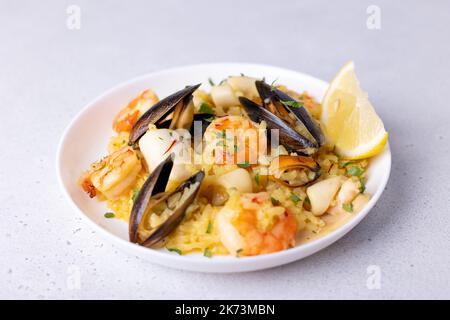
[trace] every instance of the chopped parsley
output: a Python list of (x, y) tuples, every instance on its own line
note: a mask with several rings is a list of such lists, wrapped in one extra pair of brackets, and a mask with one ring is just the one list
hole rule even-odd
[(240, 257), (240, 253), (244, 250), (242, 249), (238, 249), (236, 252), (236, 257)]
[(208, 81), (211, 86), (215, 86), (215, 85), (214, 81), (210, 78), (208, 78)]
[(112, 212), (108, 212), (104, 214), (104, 217), (107, 218), (114, 218), (115, 216), (116, 215)]
[(347, 169), (348, 174), (352, 176), (356, 176), (358, 177), (362, 175), (364, 171), (363, 169), (356, 165), (354, 165)]
[(363, 177), (359, 177), (360, 185), (361, 185), (359, 189), (361, 193), (364, 193), (365, 189), (365, 178)]
[(349, 162), (345, 162), (343, 165), (344, 168), (351, 164), (355, 163), (351, 161), (347, 161)]
[(271, 197), (271, 201), (274, 206), (276, 206), (280, 205), (280, 201), (273, 197)]
[(271, 89), (271, 91), (274, 91), (276, 88), (275, 84), (278, 79), (277, 77), (275, 80), (274, 79), (270, 85)]
[(180, 249), (176, 248), (169, 248), (167, 249), (171, 252), (176, 252), (177, 254), (182, 255), (182, 251)]
[(214, 114), (214, 109), (206, 102), (202, 102), (199, 109), (199, 113), (208, 114)]
[(348, 204), (345, 204), (345, 202), (342, 206), (343, 209), (348, 212), (351, 213), (353, 212), (353, 205), (352, 203)]
[(226, 130), (221, 130), (220, 132), (216, 132), (216, 137), (219, 138), (226, 138)]
[(133, 190), (132, 200), (133, 202), (134, 203), (138, 195), (140, 190), (138, 189), (140, 188), (135, 187)]
[(254, 178), (257, 185), (259, 186), (260, 184), (260, 175), (258, 171), (257, 173), (256, 173)]
[(295, 193), (291, 192), (290, 199), (296, 204), (301, 201), (301, 198), (296, 195)]
[(131, 145), (133, 150), (135, 150), (139, 149), (139, 146), (137, 141), (136, 143), (135, 143)]
[(211, 221), (209, 221), (206, 231), (207, 234), (210, 234), (212, 231), (212, 225)]
[(245, 162), (238, 163), (237, 166), (241, 168), (248, 168), (250, 165), (251, 164), (247, 161), (243, 161)]
[(303, 103), (299, 102), (300, 101), (291, 100), (289, 101), (281, 101), (282, 104), (288, 107), (297, 108), (299, 108), (303, 106)]
[(212, 252), (207, 248), (205, 248), (203, 255), (206, 257), (210, 258), (211, 256), (212, 258)]

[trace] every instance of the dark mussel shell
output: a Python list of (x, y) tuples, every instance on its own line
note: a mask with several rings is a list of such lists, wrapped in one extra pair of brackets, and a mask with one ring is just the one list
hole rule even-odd
[[(207, 128), (210, 124), (215, 118), (215, 115), (206, 113), (199, 113), (194, 115), (194, 122), (201, 122), (201, 127), (202, 137), (205, 132)], [(192, 126), (190, 130), (191, 135), (194, 136), (194, 127)]]
[(150, 124), (154, 124), (158, 126), (158, 124), (166, 118), (180, 102), (189, 103), (191, 100), (191, 94), (202, 84), (196, 84), (198, 85), (189, 86), (161, 100), (144, 113), (137, 121), (132, 128), (129, 139), (129, 145), (135, 144), (139, 139), (147, 131)]
[(272, 129), (279, 130), (279, 142), (290, 152), (295, 152), (302, 155), (312, 155), (317, 151), (318, 147), (317, 143), (308, 139), (292, 128), (279, 118), (267, 110), (257, 104), (251, 100), (244, 97), (239, 97), (239, 100), (245, 109), (248, 115), (251, 120), (258, 123), (264, 120), (267, 124), (267, 129)]
[(170, 234), (181, 222), (185, 215), (185, 213), (190, 204), (193, 202), (200, 188), (200, 185), (203, 180), (205, 175), (203, 171), (199, 171), (192, 176), (184, 182), (175, 190), (171, 194), (182, 192), (184, 189), (197, 182), (199, 183), (195, 190), (171, 215), (162, 225), (158, 226), (156, 230), (141, 244), (144, 246), (149, 247), (153, 246), (162, 240)]
[(174, 154), (168, 157), (154, 169), (141, 188), (134, 202), (131, 212), (129, 223), (129, 237), (131, 242), (136, 243), (137, 241), (137, 233), (138, 227), (142, 219), (145, 215), (151, 198), (154, 194), (164, 192), (173, 166), (173, 162)]
[[(211, 114), (203, 113), (198, 113), (193, 115), (193, 122), (200, 122), (201, 124), (201, 130), (202, 136), (211, 122), (215, 119), (215, 115)], [(172, 120), (170, 119), (162, 122), (161, 123), (158, 127), (160, 128), (164, 128), (168, 129), (170, 126)], [(193, 137), (194, 135), (194, 126), (190, 126), (189, 132)]]
[[(174, 191), (165, 193), (165, 189), (173, 164), (173, 155), (171, 155), (156, 168), (145, 182), (138, 195), (133, 206), (130, 218), (129, 229), (129, 233), (130, 241), (147, 247), (151, 247), (158, 243), (171, 233), (179, 224), (182, 220), (189, 205), (194, 201), (204, 176), (204, 172), (200, 171), (195, 174), (178, 186)], [(143, 241), (138, 238), (138, 228), (142, 221), (146, 216), (151, 207), (151, 201), (156, 197), (163, 199), (167, 199), (171, 196), (184, 190), (196, 182), (200, 183), (193, 192), (174, 210), (166, 221), (152, 231), (149, 237)]]
[(285, 108), (290, 111), (295, 115), (297, 119), (305, 128), (317, 142), (319, 146), (323, 145), (325, 139), (322, 131), (315, 121), (304, 106), (295, 107), (289, 106), (286, 102), (297, 101), (286, 93), (274, 87), (269, 85), (263, 81), (258, 80), (254, 82), (263, 102), (263, 106), (266, 107), (271, 102), (275, 103), (280, 107)]

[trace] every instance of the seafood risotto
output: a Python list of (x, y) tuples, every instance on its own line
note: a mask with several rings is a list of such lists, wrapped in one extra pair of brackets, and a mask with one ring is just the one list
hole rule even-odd
[(106, 202), (110, 212), (105, 213), (105, 218), (116, 218), (129, 222), (129, 241), (151, 248), (164, 247), (179, 254), (200, 252), (207, 257), (216, 255), (251, 256), (281, 251), (324, 235), (338, 227), (360, 211), (371, 197), (365, 191), (366, 170), (370, 160), (348, 160), (340, 158), (329, 143), (320, 123), (321, 105), (306, 92), (295, 92), (276, 82), (269, 84), (263, 80), (242, 75), (229, 77), (216, 84), (212, 83), (210, 92), (199, 89), (200, 84), (186, 87), (161, 100), (150, 88), (142, 92), (119, 112), (111, 124), (116, 134), (109, 140), (107, 156), (92, 164), (80, 177), (80, 187), (91, 197)]

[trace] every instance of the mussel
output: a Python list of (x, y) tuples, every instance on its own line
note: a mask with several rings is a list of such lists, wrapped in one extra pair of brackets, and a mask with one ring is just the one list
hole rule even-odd
[[(216, 117), (212, 114), (204, 113), (196, 113), (198, 114), (194, 114), (193, 121), (198, 123), (201, 124), (201, 135), (203, 136), (207, 128), (210, 124), (215, 118)], [(194, 132), (194, 127), (191, 127), (190, 132), (193, 137), (196, 132)]]
[(290, 152), (295, 152), (302, 155), (312, 155), (318, 150), (318, 146), (317, 142), (307, 138), (287, 124), (277, 116), (251, 100), (244, 97), (239, 97), (240, 102), (246, 111), (249, 118), (253, 121), (258, 123), (264, 120), (266, 123), (268, 129), (278, 130), (279, 136), (279, 142)]
[(255, 83), (257, 90), (261, 98), (264, 107), (280, 118), (304, 136), (311, 140), (314, 140), (319, 146), (323, 145), (325, 139), (321, 129), (309, 113), (306, 108), (293, 98), (286, 93), (274, 87), (269, 85), (263, 81), (257, 80)]
[(175, 190), (168, 192), (165, 191), (168, 180), (173, 167), (174, 154), (172, 154), (157, 166), (143, 185), (136, 198), (131, 212), (129, 226), (129, 235), (130, 241), (148, 247), (152, 247), (158, 244), (174, 230), (181, 222), (189, 205), (194, 201), (205, 175), (203, 171), (199, 171), (178, 186)]
[(157, 103), (143, 114), (134, 125), (131, 130), (129, 140), (129, 145), (134, 145), (145, 132), (147, 131), (150, 124), (154, 124), (158, 127), (164, 127), (172, 129), (178, 129), (182, 128), (187, 129), (191, 127), (194, 115), (194, 106), (192, 100), (192, 93), (202, 84), (196, 84), (198, 85), (189, 86), (165, 98)]
[(289, 187), (297, 187), (305, 185), (314, 181), (320, 176), (320, 166), (312, 157), (299, 156), (281, 155), (273, 159), (269, 167), (269, 174), (276, 180)]

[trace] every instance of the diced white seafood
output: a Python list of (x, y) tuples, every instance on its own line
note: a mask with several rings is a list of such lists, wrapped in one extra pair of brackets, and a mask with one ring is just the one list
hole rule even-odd
[(307, 188), (306, 192), (310, 201), (311, 205), (311, 210), (314, 215), (319, 216), (325, 213), (329, 207), (340, 187), (342, 182), (340, 177), (331, 177), (316, 183), (313, 185)]
[[(328, 209), (328, 213), (332, 214), (336, 214), (345, 212), (344, 205), (348, 205), (352, 204), (352, 212), (357, 212), (352, 202), (360, 193), (360, 182), (349, 178), (343, 182), (341, 187), (336, 197), (335, 205)], [(359, 201), (364, 201), (362, 197)]]
[(236, 212), (230, 208), (224, 207), (218, 212), (216, 220), (219, 233), (220, 239), (222, 243), (228, 251), (232, 254), (236, 254), (244, 248), (245, 244), (244, 239), (239, 232), (232, 223), (232, 219), (236, 216)]
[(225, 83), (222, 84), (217, 86), (213, 86), (211, 90), (211, 96), (215, 105), (216, 106), (223, 109), (226, 109), (233, 106), (237, 106), (240, 105), (238, 98), (235, 94), (232, 88), (229, 84), (225, 82)]
[(242, 168), (238, 168), (225, 174), (221, 176), (217, 179), (217, 183), (227, 189), (235, 188), (242, 193), (248, 193), (252, 192), (252, 180), (251, 176), (248, 171)]
[(358, 181), (354, 181), (351, 179), (347, 179), (342, 185), (337, 196), (337, 200), (341, 205), (343, 204), (347, 204), (351, 203), (356, 196), (360, 193), (360, 184)]
[(254, 99), (254, 98), (259, 96), (259, 94), (256, 87), (255, 82), (258, 79), (254, 78), (245, 76), (230, 76), (226, 81), (232, 88), (234, 92), (236, 97), (243, 96), (250, 99)]
[(190, 146), (190, 134), (185, 130), (155, 129), (151, 129), (146, 132), (139, 141), (139, 147), (149, 168), (150, 172), (156, 168), (159, 164), (173, 153), (174, 155), (174, 166), (170, 176), (170, 180), (186, 180), (190, 175), (190, 171), (187, 170), (185, 164), (189, 163), (192, 150)]
[(362, 210), (367, 203), (368, 203), (370, 199), (369, 195), (365, 194), (359, 194), (352, 202), (353, 208), (353, 212), (356, 213)]

